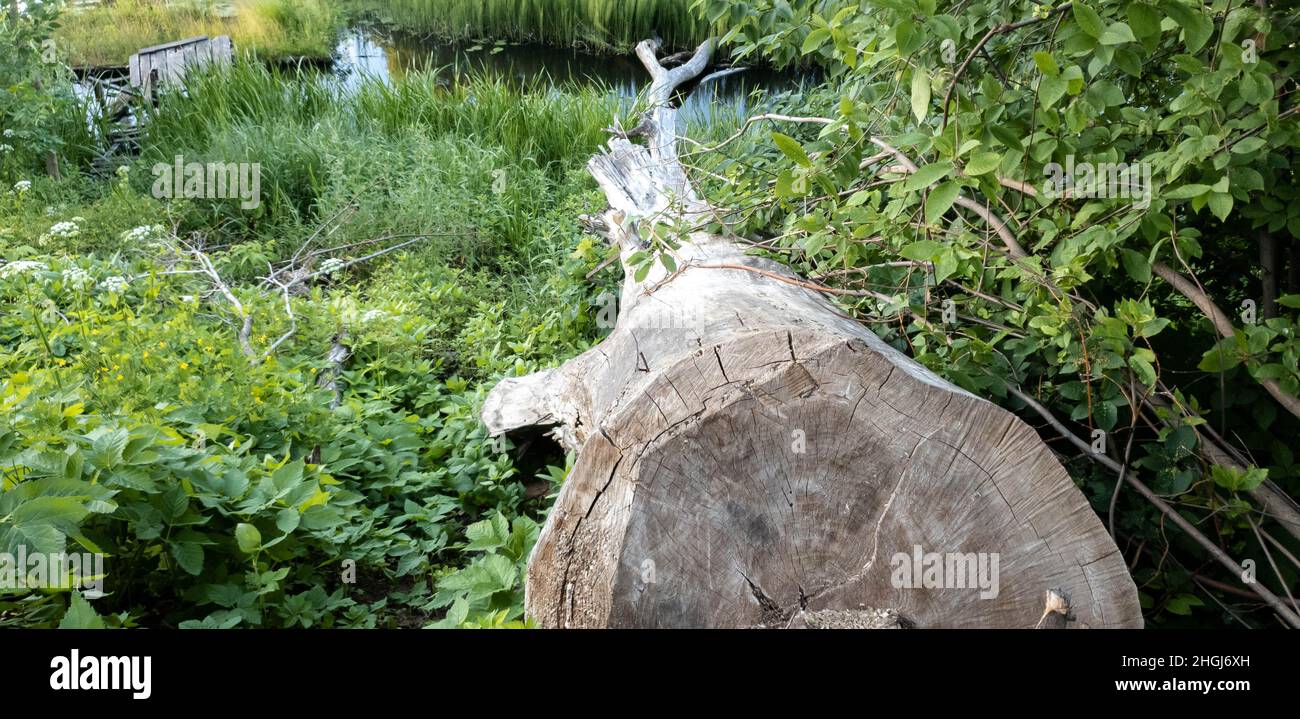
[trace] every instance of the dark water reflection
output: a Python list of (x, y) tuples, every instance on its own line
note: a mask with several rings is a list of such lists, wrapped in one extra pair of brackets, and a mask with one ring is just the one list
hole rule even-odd
[[(445, 67), (455, 76), (463, 76), (472, 71), (482, 71), (525, 82), (541, 78), (556, 84), (598, 84), (631, 101), (649, 78), (634, 56), (605, 56), (529, 43), (522, 44), (448, 43), (419, 36), (385, 33), (359, 28), (346, 31), (341, 37), (336, 52), (335, 72), (345, 88), (353, 89), (368, 78), (396, 79), (411, 71)], [(754, 111), (754, 89), (772, 92), (795, 90), (807, 79), (799, 75), (755, 67), (705, 83), (690, 94), (682, 107), (682, 114), (692, 120), (708, 121), (718, 119), (719, 114), (742, 117)]]

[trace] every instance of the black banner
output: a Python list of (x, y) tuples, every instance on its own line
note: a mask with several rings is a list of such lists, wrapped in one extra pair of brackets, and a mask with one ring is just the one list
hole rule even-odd
[(489, 700), (527, 685), (541, 703), (560, 691), (596, 694), (664, 690), (736, 696), (738, 688), (753, 698), (772, 688), (835, 703), (856, 694), (885, 694), (936, 705), (1008, 693), (1054, 699), (1059, 710), (1081, 700), (1128, 705), (1135, 701), (1206, 700), (1228, 701), (1279, 697), (1295, 683), (1292, 637), (1286, 633), (1061, 631), (568, 631), (285, 631), (225, 632), (133, 631), (69, 632), (1, 631), (10, 697), (37, 700), (42, 707), (111, 703), (194, 708), (208, 703), (333, 708), (354, 702), (371, 704), (379, 698), (467, 694)]

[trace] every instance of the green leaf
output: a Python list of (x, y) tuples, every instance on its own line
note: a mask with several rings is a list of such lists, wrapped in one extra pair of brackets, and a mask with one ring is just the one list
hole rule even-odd
[(1123, 249), (1121, 252), (1121, 261), (1128, 275), (1133, 279), (1142, 283), (1146, 283), (1150, 281), (1151, 277), (1151, 265), (1146, 255), (1129, 249)]
[(831, 32), (829, 28), (816, 28), (809, 33), (802, 44), (801, 51), (802, 55), (807, 55), (819, 49), (831, 36)]
[(1002, 155), (994, 152), (979, 152), (974, 154), (966, 165), (964, 170), (967, 175), (976, 176), (988, 173), (998, 168), (1002, 160)]
[(1161, 16), (1153, 7), (1140, 2), (1134, 2), (1127, 5), (1126, 12), (1130, 27), (1137, 37), (1144, 38), (1160, 34), (1160, 26)]
[(1233, 196), (1225, 192), (1217, 192), (1210, 195), (1208, 203), (1212, 213), (1221, 221), (1226, 220), (1231, 212), (1233, 205)]
[(1116, 424), (1118, 417), (1118, 413), (1116, 405), (1105, 401), (1100, 401), (1095, 404), (1093, 417), (1099, 428), (1105, 431), (1109, 431), (1113, 429)]
[(932, 240), (920, 240), (907, 245), (900, 250), (899, 254), (906, 259), (921, 262), (928, 262), (932, 260), (943, 247), (940, 243)]
[(952, 205), (960, 191), (960, 185), (955, 181), (946, 181), (935, 188), (930, 192), (925, 203), (925, 218), (927, 223), (936, 223)]
[(1199, 51), (1212, 35), (1214, 27), (1212, 22), (1203, 11), (1203, 4), (1198, 0), (1191, 7), (1180, 0), (1165, 0), (1162, 6), (1166, 12), (1182, 29), (1187, 52), (1193, 54)]
[(1204, 354), (1197, 366), (1202, 370), (1208, 372), (1220, 372), (1231, 368), (1241, 363), (1242, 358), (1237, 350), (1235, 338), (1227, 338), (1220, 341)]
[(1095, 39), (1100, 38), (1103, 33), (1103, 23), (1098, 13), (1083, 3), (1075, 2), (1071, 8), (1073, 16), (1080, 27), (1085, 33)]
[(1179, 594), (1169, 600), (1165, 607), (1170, 613), (1182, 616), (1186, 616), (1191, 614), (1191, 608), (1195, 606), (1204, 606), (1203, 600), (1191, 594)]
[(1202, 184), (1185, 184), (1168, 190), (1164, 195), (1166, 199), (1186, 199), (1201, 196), (1211, 191), (1210, 186)]
[(931, 90), (930, 79), (924, 68), (914, 67), (912, 75), (911, 90), (911, 109), (918, 123), (923, 123), (927, 115), (931, 98)]
[(171, 552), (177, 563), (184, 571), (191, 575), (196, 576), (202, 572), (204, 561), (204, 551), (201, 545), (191, 542), (172, 542), (170, 546)]
[(1056, 61), (1050, 53), (1043, 51), (1034, 52), (1033, 59), (1036, 65), (1042, 74), (1049, 76), (1057, 76), (1060, 71)]
[(773, 131), (771, 134), (772, 139), (778, 148), (782, 153), (801, 166), (806, 167), (810, 167), (812, 163), (808, 156), (799, 142), (793, 138), (780, 132)]
[(645, 280), (652, 266), (652, 262), (647, 262), (638, 266), (634, 274), (634, 282), (641, 282)]
[(1059, 75), (1055, 76), (1044, 76), (1040, 82), (1039, 87), (1039, 97), (1045, 109), (1049, 109), (1055, 105), (1065, 94), (1068, 88), (1068, 80), (1062, 76)]
[(293, 508), (285, 508), (278, 512), (276, 518), (276, 526), (282, 533), (287, 534), (295, 530), (300, 525), (301, 516), (297, 509)]
[(239, 549), (245, 553), (250, 554), (256, 552), (261, 548), (262, 540), (259, 530), (251, 524), (247, 523), (239, 523), (236, 527), (235, 532), (235, 536)]
[(1239, 92), (1243, 100), (1255, 105), (1261, 105), (1273, 99), (1274, 93), (1274, 86), (1267, 74), (1257, 71), (1251, 71), (1243, 74), (1238, 86)]
[(1264, 148), (1268, 142), (1262, 138), (1255, 136), (1242, 139), (1231, 147), (1231, 152), (1235, 154), (1249, 154)]
[(952, 169), (952, 164), (947, 161), (941, 161), (922, 166), (915, 172), (911, 174), (903, 184), (902, 190), (909, 192), (927, 187), (948, 175)]
[(1244, 470), (1238, 468), (1221, 465), (1212, 465), (1211, 470), (1211, 477), (1216, 485), (1233, 492), (1249, 492), (1259, 487), (1268, 478), (1268, 469), (1252, 466)]
[(1150, 387), (1155, 384), (1157, 377), (1154, 367), (1149, 361), (1142, 357), (1135, 355), (1129, 357), (1128, 363), (1131, 368), (1145, 387)]
[(1104, 45), (1117, 45), (1137, 40), (1127, 23), (1121, 22), (1114, 22), (1100, 36), (1099, 41)]
[(69, 606), (59, 624), (58, 629), (106, 629), (106, 624), (80, 592), (75, 591), (70, 594)]

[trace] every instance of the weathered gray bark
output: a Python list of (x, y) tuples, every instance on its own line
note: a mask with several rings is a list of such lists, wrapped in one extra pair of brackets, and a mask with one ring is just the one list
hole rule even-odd
[[(805, 625), (854, 612), (893, 612), (917, 627), (1036, 627), (1043, 618), (1043, 593), (1053, 589), (1068, 598), (1074, 626), (1142, 626), (1136, 590), (1117, 549), (1084, 498), (1034, 430), (1008, 412), (948, 383), (875, 337), (778, 263), (747, 255), (742, 244), (697, 231), (674, 252), (680, 271), (670, 275), (659, 265), (640, 283), (627, 271), (615, 330), (598, 346), (558, 368), (501, 382), (486, 400), (482, 418), (494, 434), (545, 424), (578, 456), (530, 560), (526, 611), (543, 627), (737, 627)], [(617, 136), (588, 166), (611, 203), (602, 223), (626, 263), (654, 221), (699, 221), (713, 211), (690, 185), (677, 158), (673, 89), (705, 69), (713, 46), (705, 42), (685, 65), (669, 70), (658, 64), (655, 45), (644, 41), (636, 50), (652, 77), (643, 146)], [(918, 550), (996, 560), (996, 597), (986, 588), (907, 588), (896, 570)]]

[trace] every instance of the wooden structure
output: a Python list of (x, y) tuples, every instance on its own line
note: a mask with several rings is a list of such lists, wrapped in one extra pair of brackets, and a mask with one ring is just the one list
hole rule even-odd
[[(716, 211), (694, 188), (678, 159), (675, 90), (705, 70), (714, 46), (706, 42), (685, 63), (670, 69), (657, 58), (658, 43), (646, 41), (636, 51), (652, 78), (647, 111), (636, 131), (613, 138), (588, 166), (612, 207), (591, 225), (619, 248), (625, 274), (615, 330), (597, 346), (555, 369), (501, 381), (488, 396), (481, 415), (493, 435), (533, 426), (547, 426), (577, 458), (535, 547), (528, 569), (525, 610), (543, 627), (779, 627), (806, 626), (1038, 627), (1054, 616), (1067, 626), (1141, 627), (1137, 591), (1120, 552), (1072, 479), (1032, 428), (1009, 412), (938, 377), (849, 318), (783, 264), (751, 255), (749, 245), (724, 235), (693, 231), (675, 248), (676, 272), (658, 265), (638, 279), (631, 260), (646, 249), (654, 223), (702, 226)], [(1044, 611), (1044, 596), (1058, 598)]]
[(145, 99), (151, 99), (155, 89), (183, 79), (186, 73), (191, 69), (205, 66), (211, 63), (228, 64), (233, 62), (233, 44), (229, 36), (199, 36), (145, 48), (132, 55), (129, 60), (129, 75), (131, 87), (136, 88)]

